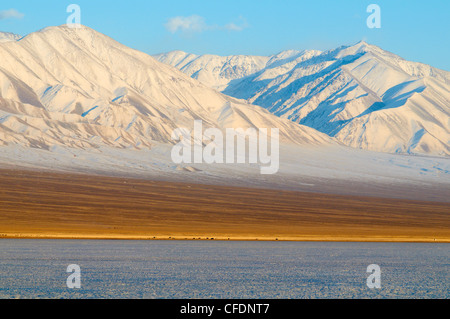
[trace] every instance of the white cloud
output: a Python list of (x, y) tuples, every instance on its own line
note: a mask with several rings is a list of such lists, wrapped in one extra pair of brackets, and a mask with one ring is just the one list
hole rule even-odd
[(6, 10), (0, 11), (0, 20), (2, 20), (12, 18), (20, 19), (24, 17), (24, 14), (19, 12), (15, 9), (8, 9), (10, 10)]
[(168, 31), (175, 33), (178, 31), (187, 32), (202, 32), (208, 28), (203, 17), (197, 15), (193, 15), (188, 17), (184, 17), (180, 16), (169, 19), (165, 26)]
[(180, 16), (171, 18), (168, 21), (165, 25), (165, 28), (172, 33), (175, 33), (179, 31), (187, 33), (197, 33), (202, 32), (208, 30), (218, 30), (241, 31), (249, 26), (248, 25), (244, 18), (240, 17), (241, 22), (242, 20), (241, 26), (234, 23), (230, 23), (224, 26), (209, 25), (205, 22), (205, 18), (197, 15), (191, 15), (193, 16), (184, 17)]
[(239, 26), (233, 23), (230, 23), (225, 26), (225, 27), (227, 30), (234, 31), (242, 31), (244, 28), (245, 27)]
[(230, 23), (225, 26), (225, 29), (232, 31), (241, 31), (249, 27), (248, 23), (247, 23), (246, 19), (241, 16), (239, 18), (241, 22), (239, 25), (234, 23)]

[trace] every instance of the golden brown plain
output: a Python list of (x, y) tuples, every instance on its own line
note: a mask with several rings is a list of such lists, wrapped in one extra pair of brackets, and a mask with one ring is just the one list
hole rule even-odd
[(311, 240), (336, 241), (389, 241), (450, 242), (450, 205), (446, 203), (367, 197), (345, 196), (265, 189), (230, 187), (167, 182), (76, 174), (64, 174), (19, 170), (0, 170), (0, 236), (12, 238), (94, 238), (117, 239), (190, 239), (243, 240)]

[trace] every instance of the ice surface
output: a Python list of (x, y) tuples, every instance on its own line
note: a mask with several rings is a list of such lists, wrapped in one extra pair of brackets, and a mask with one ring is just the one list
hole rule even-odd
[[(150, 241), (37, 240), (0, 240), (0, 298), (449, 298), (450, 290), (449, 266), (450, 248), (448, 244), (286, 242)], [(81, 289), (67, 289), (66, 284), (68, 264), (78, 264), (81, 268)], [(369, 264), (378, 264), (381, 268), (381, 289), (369, 289), (366, 285), (368, 274), (366, 270)]]

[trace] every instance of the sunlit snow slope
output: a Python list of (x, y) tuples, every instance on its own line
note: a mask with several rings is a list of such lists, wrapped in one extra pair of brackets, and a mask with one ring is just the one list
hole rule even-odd
[(149, 55), (129, 48), (87, 27), (72, 29), (66, 26), (48, 28), (28, 35), (20, 40), (0, 43), (0, 145), (20, 144), (29, 147), (51, 150), (54, 146), (65, 146), (84, 149), (108, 146), (119, 148), (151, 148), (153, 141), (170, 143), (172, 130), (178, 127), (192, 128), (194, 120), (203, 120), (204, 127), (233, 128), (279, 128), (282, 141), (288, 143), (324, 144), (335, 143), (327, 135), (273, 115), (263, 108), (251, 106), (245, 102), (224, 95), (187, 76), (175, 68), (159, 62)]
[[(314, 128), (335, 138), (349, 146), (371, 150), (393, 153), (423, 154), (445, 156), (450, 155), (450, 72), (440, 70), (424, 64), (407, 61), (396, 55), (364, 42), (360, 42), (352, 46), (345, 46), (321, 53), (317, 51), (285, 51), (276, 56), (266, 58), (266, 66), (256, 71), (247, 64), (251, 57), (241, 57), (237, 60), (230, 57), (225, 59), (235, 61), (234, 68), (240, 70), (241, 78), (230, 77), (223, 93), (238, 98), (245, 99), (250, 103), (262, 106), (278, 116)], [(200, 75), (204, 73), (208, 74), (208, 78), (221, 77), (220, 66), (215, 68), (216, 72), (211, 74), (211, 69), (207, 69), (208, 64), (218, 64), (219, 59), (213, 56), (203, 56), (202, 63), (196, 62), (201, 58), (190, 58), (188, 64), (184, 63), (191, 54), (173, 52), (168, 54), (156, 56), (161, 61), (174, 65), (186, 73), (202, 80)], [(202, 82), (213, 87), (219, 87), (220, 82), (214, 83), (208, 80)], [(212, 61), (208, 63), (203, 61), (208, 57)]]

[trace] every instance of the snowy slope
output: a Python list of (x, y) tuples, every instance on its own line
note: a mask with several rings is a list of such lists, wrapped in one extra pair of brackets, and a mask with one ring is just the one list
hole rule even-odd
[(195, 119), (203, 120), (204, 127), (233, 128), (279, 128), (282, 141), (289, 143), (325, 144), (334, 143), (328, 136), (317, 131), (274, 116), (263, 108), (251, 106), (242, 101), (223, 95), (191, 78), (174, 68), (159, 62), (150, 56), (122, 45), (112, 39), (89, 28), (73, 29), (62, 26), (47, 28), (31, 34), (16, 42), (12, 41), (0, 44), (0, 145), (19, 144), (29, 147), (51, 150), (57, 145), (83, 149), (107, 146), (118, 148), (150, 148), (153, 141), (171, 143), (171, 132), (178, 127), (192, 128)]
[(179, 69), (186, 74), (198, 80), (204, 84), (220, 91), (224, 90), (232, 81), (239, 80), (255, 73), (270, 66), (283, 65), (285, 69), (290, 64), (292, 65), (306, 58), (320, 53), (320, 51), (302, 51), (288, 50), (269, 57), (261, 56), (251, 56), (239, 55), (222, 57), (217, 55), (196, 55), (179, 51), (173, 51), (168, 53), (153, 55), (159, 61), (171, 65)]
[[(333, 192), (348, 194), (368, 194), (437, 200), (446, 200), (450, 172), (449, 159), (428, 157), (391, 155), (352, 149), (341, 145), (328, 135), (271, 114), (268, 110), (222, 94), (183, 73), (175, 68), (159, 62), (147, 55), (124, 46), (110, 38), (86, 27), (76, 30), (63, 26), (47, 28), (18, 40), (0, 43), (0, 167), (21, 167), (139, 177), (209, 183)], [(170, 158), (172, 130), (177, 127), (192, 127), (194, 119), (203, 119), (204, 127), (279, 128), (282, 141), (280, 148), (280, 172), (274, 175), (261, 175), (259, 165), (251, 164), (174, 164)], [(272, 71), (290, 74), (300, 64), (305, 65), (322, 53), (314, 51), (286, 51), (267, 59), (266, 67), (260, 71), (270, 80)], [(435, 90), (446, 90), (441, 78), (424, 80), (441, 84)], [(423, 73), (431, 71), (418, 65), (409, 72)], [(242, 80), (228, 78), (233, 83)]]
[(230, 56), (224, 57), (213, 55), (202, 55), (200, 56), (179, 51), (174, 51), (167, 53), (153, 56), (159, 61), (176, 67), (189, 76), (198, 80), (208, 86), (220, 91), (226, 88), (230, 81), (244, 77), (254, 73), (264, 68), (269, 60), (269, 57), (251, 56)]
[(0, 32), (0, 43), (4, 42), (15, 41), (16, 41), (22, 38), (20, 35), (12, 34), (14, 33), (4, 32)]
[(259, 166), (254, 164), (186, 164), (176, 165), (171, 160), (171, 146), (167, 144), (155, 143), (151, 149), (123, 149), (102, 146), (97, 149), (88, 148), (84, 149), (61, 146), (54, 146), (51, 152), (41, 149), (26, 147), (18, 144), (0, 147), (0, 168), (24, 168), (34, 170), (55, 170), (63, 172), (100, 174), (110, 176), (132, 177), (195, 183), (253, 187), (275, 189), (283, 189), (341, 194), (401, 198), (450, 202), (449, 192), (450, 186), (450, 159), (441, 157), (403, 155), (374, 152), (341, 146), (312, 146), (280, 145), (280, 171), (272, 175), (261, 175)]
[[(360, 42), (355, 45), (342, 47), (321, 53), (317, 51), (287, 51), (283, 53), (286, 57), (270, 57), (265, 67), (257, 72), (229, 82), (223, 93), (262, 106), (276, 115), (313, 128), (336, 138), (345, 144), (357, 148), (393, 153), (423, 154), (445, 156), (450, 155), (450, 73), (424, 64), (407, 61), (396, 55), (364, 42)], [(172, 64), (178, 67), (182, 65)]]

